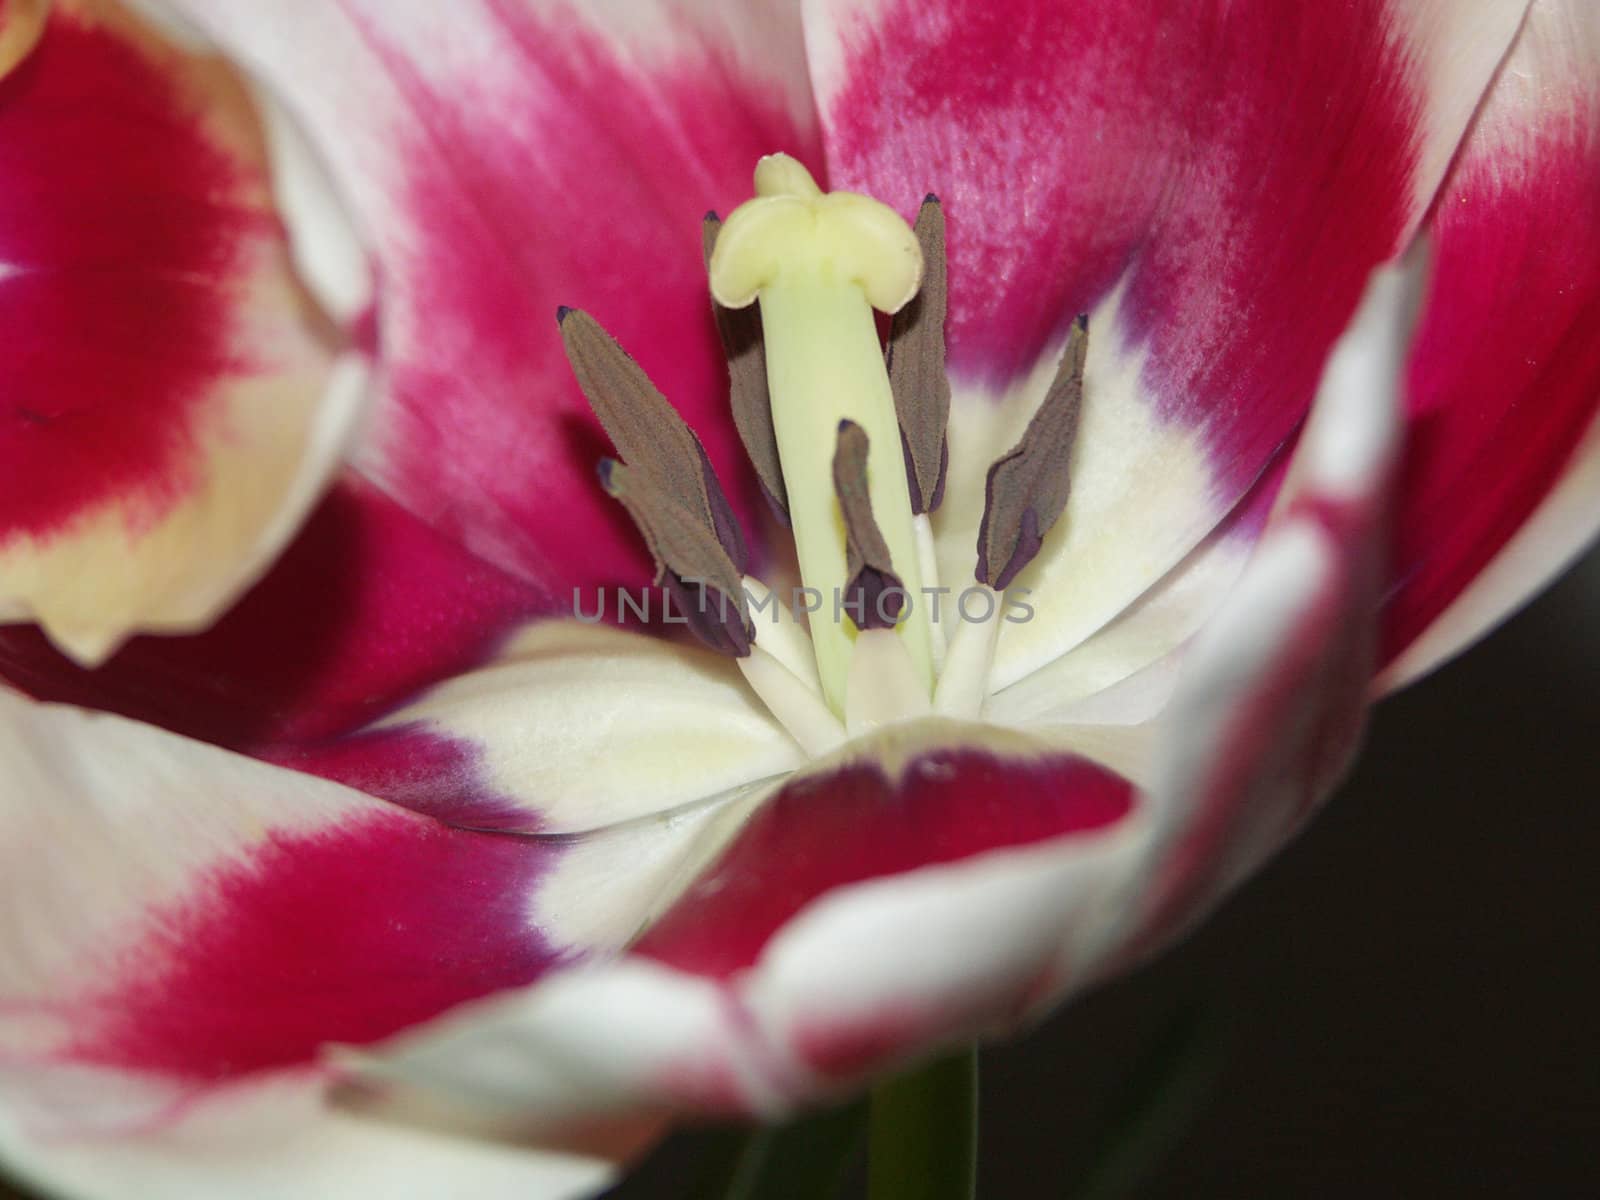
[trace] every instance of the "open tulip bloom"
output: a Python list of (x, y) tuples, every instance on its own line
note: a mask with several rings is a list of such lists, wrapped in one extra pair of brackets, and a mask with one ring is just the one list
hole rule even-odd
[(1475, 640), (1577, 555), (1600, 519), (1600, 7), (1588, 0), (1196, 0), (584, 0), (0, 1), (0, 678), (0, 1161), (46, 1192), (85, 1197), (586, 1196), (677, 1119), (780, 1121), (984, 1038), (1019, 1030), (1173, 940), (1301, 827), (1350, 763), (1369, 703)]

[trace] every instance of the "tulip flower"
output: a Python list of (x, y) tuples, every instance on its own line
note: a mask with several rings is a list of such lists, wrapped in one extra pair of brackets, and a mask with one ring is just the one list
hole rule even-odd
[[(1345, 4), (816, 0), (799, 3), (331, 0), (56, 5), (0, 3), (0, 292), (12, 337), (0, 425), (0, 616), (0, 691), (0, 1160), (45, 1191), (73, 1196), (583, 1196), (679, 1115), (781, 1120), (942, 1051), (1023, 1028), (1186, 930), (1307, 821), (1352, 759), (1369, 702), (1463, 649), (1571, 560), (1595, 530), (1600, 457), (1600, 9), (1572, 0), (1348, 0)], [(863, 605), (799, 623), (758, 604), (799, 587)], [(660, 578), (680, 618), (589, 613)]]

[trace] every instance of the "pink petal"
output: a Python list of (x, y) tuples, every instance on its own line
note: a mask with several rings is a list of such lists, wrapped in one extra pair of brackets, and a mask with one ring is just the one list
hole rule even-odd
[(1128, 816), (1133, 797), (1126, 781), (1084, 759), (1043, 757), (1036, 760), (1001, 757), (982, 745), (963, 749), (959, 733), (952, 745), (920, 753), (892, 772), (870, 757), (833, 769), (806, 772), (788, 784), (759, 810), (728, 849), (642, 938), (634, 952), (686, 971), (724, 978), (755, 965), (771, 938), (802, 909), (832, 889), (937, 863), (957, 862), (995, 849), (1025, 846), (1061, 836), (1105, 831)]
[[(298, 1113), (327, 1078), (326, 1048), (385, 1039), (465, 1001), (532, 982), (556, 965), (618, 952), (662, 902), (737, 830), (749, 804), (723, 800), (586, 835), (541, 839), (465, 832), (325, 782), (108, 716), (45, 708), (0, 690), (0, 795), (15, 801), (9, 814), (0, 801), (0, 894), (16, 935), (0, 947), (0, 1148), (55, 1178), (96, 1178), (91, 1164), (60, 1146), (78, 1146), (162, 1178), (183, 1176), (177, 1145), (213, 1161), (225, 1158), (259, 1091), (290, 1091)], [(286, 1128), (250, 1129), (241, 1170), (248, 1176), (275, 1144), (286, 1153), (307, 1137), (299, 1117)], [(584, 634), (660, 651), (656, 640), (586, 627)], [(564, 1122), (549, 1137), (594, 1136)], [(606, 1145), (632, 1125), (602, 1127)], [(335, 1169), (314, 1154), (307, 1170)], [(429, 772), (456, 764), (433, 757)]]
[(1519, 5), (1431, 0), (1290, 6), (1263, 2), (1167, 6), (1144, 3), (913, 4), (906, 0), (817, 0), (807, 10), (830, 169), (835, 186), (862, 187), (908, 210), (930, 189), (943, 198), (950, 226), (951, 362), (961, 374), (1014, 379), (1052, 345), (1070, 320), (1125, 278), (1133, 333), (1151, 344), (1153, 385), (1174, 417), (1209, 425), (1219, 454), (1239, 461), (1243, 483), (1306, 412), (1326, 351), (1345, 324), (1369, 269), (1400, 247), (1426, 206), (1479, 95), (1517, 26)]
[(618, 13), (490, 0), (450, 6), (353, 0), (336, 6), (302, 0), (287, 7), (180, 5), (227, 49), (254, 65), (313, 133), (373, 244), (384, 279), (379, 335), (391, 385), (364, 468), (408, 508), (491, 561), (566, 598), (577, 583), (643, 579), (647, 563), (636, 538), (593, 482), (592, 465), (606, 447), (563, 360), (554, 319), (557, 304), (581, 304), (618, 335), (697, 429), (747, 517), (759, 510), (726, 405), (726, 374), (714, 333), (700, 255), (699, 222), (706, 208), (726, 209), (748, 195), (755, 157), (780, 148), (816, 160), (795, 17), (786, 6), (721, 7), (630, 4)]
[(471, 998), (536, 979), (557, 956), (525, 923), (523, 908), (543, 865), (543, 848), (419, 823), (404, 814), (374, 806), (371, 815), (342, 822), (335, 828), (269, 834), (242, 856), (198, 873), (183, 896), (143, 914), (142, 926), (117, 948), (102, 979), (64, 1001), (50, 1000), (52, 1014), (82, 1022), (56, 1055), (75, 1062), (153, 1073), (202, 1084), (313, 1061), (324, 1044), (374, 1042)]
[(138, 638), (96, 671), (81, 670), (57, 654), (31, 629), (0, 629), (0, 675), (37, 697), (113, 711), (232, 748), (264, 752), (277, 743), (314, 741), (354, 730), (440, 678), (468, 669), (491, 655), (503, 636), (543, 609), (545, 598), (461, 549), (364, 483), (348, 481), (329, 496), (271, 573), (208, 633), (188, 638)]
[[(1593, 72), (1600, 55), (1600, 11), (1590, 4), (1541, 1), (1534, 8), (1441, 196), (1431, 227), (1439, 261), (1433, 296), (1411, 367), (1411, 432), (1403, 480), (1396, 561), (1385, 621), (1384, 658), (1406, 657), (1389, 674), (1392, 683), (1424, 673), (1480, 636), (1534, 593), (1600, 530), (1596, 442), (1588, 434), (1600, 412), (1600, 89)], [(1446, 611), (1542, 505), (1545, 516), (1509, 560), (1455, 611)]]
[(180, 54), (111, 6), (57, 5), (41, 44), (0, 86), (0, 312), (14, 344), (3, 369), (8, 408), (0, 427), (0, 620), (37, 619), (66, 652), (89, 664), (101, 660), (132, 631), (202, 628), (262, 570), (292, 533), (334, 468), (362, 392), (356, 364), (334, 371), (336, 337), (291, 273), (284, 231), (272, 214), (264, 136), (240, 81), (216, 62)]
[(328, 1042), (369, 1043), (484, 993), (528, 983), (570, 952), (551, 946), (529, 917), (530, 899), (558, 852), (550, 844), (465, 833), (339, 787), (115, 718), (44, 706), (1, 693), (0, 772), (4, 772), (0, 886), (12, 923), (0, 942), (0, 1063), (16, 1080), (2, 1089), (47, 1121), (52, 1079), (69, 1081), (86, 1068), (114, 1072), (128, 1081), (123, 1096), (53, 1114), (75, 1128), (158, 1120), (171, 1106), (226, 1082), (261, 1072), (312, 1067)]
[(1022, 584), (1035, 588), (1042, 619), (1005, 630), (997, 654), (997, 681), (1008, 686), (1074, 648), (1113, 620), (1193, 550), (1240, 500), (1305, 418), (1325, 355), (1346, 322), (1369, 270), (1408, 242), (1520, 17), (1520, 5), (1478, 0), (1357, 0), (1345, 4), (1211, 3), (914, 4), (910, 0), (816, 0), (805, 9), (831, 179), (911, 208), (928, 189), (941, 195), (949, 224), (951, 311), (948, 333), (955, 387), (947, 509), (940, 512), (940, 564), (947, 581), (969, 578), (983, 474), (1039, 400), (1071, 318), (1090, 312), (1089, 365), (1072, 500)]
[[(392, 1180), (389, 1170), (343, 1159), (384, 1142), (376, 1127), (363, 1136), (328, 1105), (329, 1048), (369, 1045), (477, 997), (527, 985), (556, 966), (620, 946), (717, 825), (718, 811), (685, 815), (654, 829), (624, 829), (613, 837), (544, 840), (468, 833), (340, 787), (103, 714), (38, 705), (0, 689), (0, 906), (9, 918), (0, 936), (0, 1154), (35, 1176), (99, 1197), (120, 1164), (124, 1190), (142, 1180), (152, 1194), (191, 1194), (213, 1164), (268, 1195), (293, 1194), (294, 1179)], [(436, 1162), (483, 1174), (496, 1196), (517, 1180), (598, 1179), (609, 1167), (591, 1160), (528, 1154), (530, 1127), (484, 1129), (478, 1115), (456, 1109), (447, 1124), (468, 1123), (495, 1142), (473, 1151), (413, 1129), (419, 1172)], [(586, 1145), (608, 1157), (631, 1151), (660, 1125), (655, 1119), (546, 1130), (539, 1144)], [(374, 1194), (425, 1195), (434, 1173)]]

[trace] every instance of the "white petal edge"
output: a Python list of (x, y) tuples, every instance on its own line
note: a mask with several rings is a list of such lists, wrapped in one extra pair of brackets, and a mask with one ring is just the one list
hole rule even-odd
[[(291, 257), (301, 277), (323, 306), (342, 326), (363, 316), (373, 304), (374, 281), (368, 255), (357, 232), (351, 209), (338, 192), (335, 174), (296, 119), (291, 116), (269, 84), (252, 77), (252, 95), (261, 115), (267, 144), (274, 197), (289, 232)], [(158, 28), (166, 37), (193, 53), (218, 53), (226, 50), (213, 41), (176, 0), (123, 0)]]
[(305, 1200), (310, 1197), (338, 1197), (342, 1200), (435, 1200), (443, 1196), (469, 1196), (476, 1200), (571, 1200), (594, 1195), (615, 1179), (617, 1167), (604, 1159), (518, 1147), (374, 1121), (326, 1106), (320, 1081), (286, 1078), (256, 1084), (207, 1102), (155, 1136), (81, 1143), (72, 1139), (42, 1144), (23, 1138), (0, 1110), (0, 1162), (20, 1170), (23, 1180), (52, 1194), (82, 1200), (209, 1200)]
[(1572, 464), (1552, 491), (1506, 545), (1433, 622), (1374, 682), (1378, 694), (1393, 693), (1424, 677), (1474, 645), (1528, 603), (1583, 556), (1600, 536), (1595, 515), (1600, 509), (1600, 420), (1598, 416), (1574, 452)]

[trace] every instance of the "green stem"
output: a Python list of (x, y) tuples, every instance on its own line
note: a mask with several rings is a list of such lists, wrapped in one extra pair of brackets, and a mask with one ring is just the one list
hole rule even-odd
[(879, 1086), (873, 1093), (869, 1129), (869, 1195), (872, 1200), (972, 1200), (976, 1191), (978, 1111), (978, 1073), (976, 1048), (928, 1065)]
[(1210, 1012), (1201, 1008), (1186, 1008), (1175, 1014), (1151, 1045), (1126, 1068), (1127, 1087), (1103, 1118), (1107, 1126), (1099, 1151), (1077, 1185), (1066, 1189), (1072, 1200), (1111, 1200), (1136, 1194), (1141, 1184), (1158, 1168), (1193, 1123), (1217, 1079), (1225, 1059), (1223, 1031)]
[(694, 1200), (833, 1200), (865, 1140), (868, 1107), (863, 1101), (809, 1115), (788, 1124), (745, 1131), (729, 1131), (708, 1148), (709, 1169), (690, 1195)]

